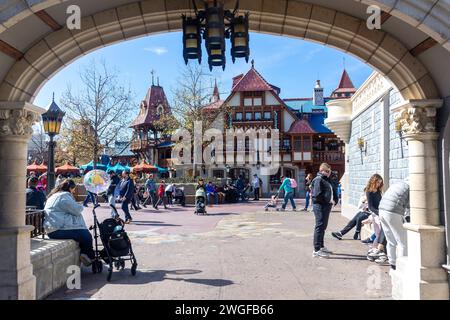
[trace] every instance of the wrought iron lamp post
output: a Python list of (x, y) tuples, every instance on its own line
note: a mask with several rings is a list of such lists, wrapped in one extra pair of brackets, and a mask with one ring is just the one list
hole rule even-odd
[(50, 137), (49, 146), (48, 157), (47, 180), (47, 186), (46, 188), (47, 194), (54, 188), (55, 184), (55, 176), (54, 155), (54, 151), (56, 143), (54, 141), (54, 137), (59, 134), (61, 126), (62, 121), (65, 114), (57, 105), (54, 100), (54, 94), (53, 96), (53, 100), (47, 112), (42, 115), (43, 126), (45, 133)]

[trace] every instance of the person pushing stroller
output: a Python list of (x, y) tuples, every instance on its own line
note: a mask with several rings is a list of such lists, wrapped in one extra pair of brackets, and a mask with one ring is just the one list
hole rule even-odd
[(198, 184), (196, 187), (195, 200), (195, 214), (205, 214), (207, 213), (205, 208), (206, 200), (206, 190), (203, 179), (199, 179)]

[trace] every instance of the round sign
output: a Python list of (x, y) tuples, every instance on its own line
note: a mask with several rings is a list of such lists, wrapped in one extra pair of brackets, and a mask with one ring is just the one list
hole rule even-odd
[(108, 174), (104, 171), (102, 170), (91, 170), (84, 176), (84, 180), (83, 183), (87, 191), (91, 192), (92, 193), (97, 194), (105, 192), (108, 188), (110, 184), (110, 178)]

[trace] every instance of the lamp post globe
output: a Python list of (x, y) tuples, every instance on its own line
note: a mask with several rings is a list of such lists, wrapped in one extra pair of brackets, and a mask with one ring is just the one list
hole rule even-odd
[(47, 194), (54, 188), (55, 184), (55, 175), (54, 156), (54, 152), (55, 146), (54, 137), (59, 134), (63, 118), (65, 114), (54, 101), (54, 94), (53, 99), (47, 111), (42, 116), (43, 125), (45, 133), (50, 137), (48, 155), (47, 182), (47, 189), (46, 187)]

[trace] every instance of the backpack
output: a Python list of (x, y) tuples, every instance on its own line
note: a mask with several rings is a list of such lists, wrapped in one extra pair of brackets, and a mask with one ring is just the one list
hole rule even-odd
[(292, 188), (296, 188), (297, 187), (297, 183), (296, 180), (291, 178), (290, 180), (291, 186)]

